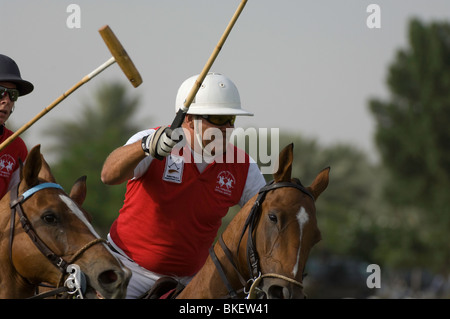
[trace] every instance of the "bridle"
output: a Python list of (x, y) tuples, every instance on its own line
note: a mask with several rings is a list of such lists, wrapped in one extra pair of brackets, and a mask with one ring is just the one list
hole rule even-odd
[[(298, 189), (315, 201), (314, 197), (298, 180), (298, 183), (288, 182), (281, 182), (275, 183), (271, 181), (261, 188), (248, 216), (243, 228), (238, 245), (237, 256), (239, 253), (239, 247), (246, 231), (248, 228), (247, 249), (247, 260), (250, 277), (247, 281), (238, 269), (231, 252), (225, 243), (221, 235), (218, 241), (228, 260), (230, 262), (238, 276), (243, 288), (237, 292), (232, 286), (227, 277), (220, 262), (215, 254), (213, 246), (209, 250), (210, 255), (217, 269), (222, 280), (227, 288), (229, 297), (233, 299), (238, 298), (238, 292), (244, 292), (249, 300), (257, 297), (258, 284), (264, 278), (277, 278), (282, 279), (295, 285), (303, 288), (303, 284), (297, 280), (278, 274), (262, 274), (259, 263), (259, 257), (256, 248), (254, 237), (255, 229), (261, 214), (261, 206), (267, 193), (272, 190), (288, 187)], [(246, 290), (250, 283), (250, 290)]]
[[(76, 294), (76, 297), (82, 298), (86, 284), (84, 274), (80, 271), (78, 266), (72, 263), (76, 260), (89, 248), (99, 243), (106, 242), (103, 238), (97, 238), (83, 246), (74, 254), (70, 260), (66, 260), (52, 251), (41, 239), (37, 234), (23, 210), (22, 204), (34, 194), (39, 191), (45, 189), (64, 189), (59, 184), (53, 183), (41, 183), (27, 190), (19, 197), (18, 192), (19, 184), (15, 185), (11, 190), (10, 194), (11, 198), (10, 202), (11, 212), (10, 230), (9, 251), (9, 256), (11, 264), (16, 273), (27, 282), (32, 285), (26, 278), (19, 274), (13, 263), (12, 254), (13, 242), (14, 238), (15, 220), (16, 212), (23, 229), (34, 244), (39, 250), (61, 273), (57, 288), (52, 292), (34, 296), (44, 298), (64, 292), (71, 294)], [(64, 278), (67, 273), (71, 274), (65, 282), (64, 287), (60, 287)]]

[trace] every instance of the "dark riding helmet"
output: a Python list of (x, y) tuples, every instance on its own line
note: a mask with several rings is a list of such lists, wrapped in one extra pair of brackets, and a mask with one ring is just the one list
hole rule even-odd
[(21, 78), (21, 75), (18, 67), (14, 60), (5, 55), (0, 54), (0, 82), (11, 82), (16, 84), (20, 96), (26, 95), (33, 91), (34, 87), (33, 84)]

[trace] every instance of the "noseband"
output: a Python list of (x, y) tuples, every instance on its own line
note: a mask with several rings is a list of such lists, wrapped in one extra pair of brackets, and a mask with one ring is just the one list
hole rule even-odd
[[(74, 254), (68, 262), (53, 252), (38, 236), (31, 223), (23, 211), (22, 204), (34, 194), (39, 191), (45, 189), (63, 189), (59, 184), (53, 183), (41, 183), (27, 190), (20, 196), (18, 196), (18, 192), (19, 184), (15, 185), (11, 190), (10, 194), (11, 198), (10, 204), (11, 210), (10, 232), (9, 255), (10, 261), (12, 266), (18, 274), (28, 282), (30, 282), (18, 273), (13, 263), (12, 252), (15, 224), (15, 215), (17, 214), (23, 229), (28, 235), (33, 243), (46, 258), (62, 273), (59, 281), (58, 288), (62, 283), (63, 278), (69, 266), (85, 252), (89, 248), (98, 243), (105, 242), (105, 239), (97, 238), (87, 244)], [(69, 289), (59, 290), (56, 294), (67, 290)]]
[[(245, 280), (234, 261), (232, 254), (226, 245), (221, 235), (219, 239), (219, 243), (227, 258), (233, 267), (239, 278), (244, 288), (243, 291), (247, 294), (249, 299), (256, 297), (255, 289), (262, 279), (269, 277), (282, 279), (303, 288), (303, 284), (291, 278), (277, 274), (261, 274), (261, 270), (259, 264), (259, 258), (254, 239), (254, 231), (261, 214), (262, 210), (260, 209), (267, 193), (272, 190), (288, 187), (297, 189), (308, 196), (315, 202), (314, 196), (300, 183), (284, 182), (273, 183), (275, 181), (271, 181), (261, 188), (248, 216), (241, 234), (237, 250), (237, 256), (239, 253), (239, 247), (246, 231), (248, 228), (247, 249), (247, 260), (249, 271), (251, 277), (249, 280)], [(228, 291), (231, 298), (237, 298), (237, 293), (230, 284), (216, 255), (212, 246), (209, 251), (211, 257)], [(246, 288), (250, 282), (251, 286), (249, 292), (246, 292)]]

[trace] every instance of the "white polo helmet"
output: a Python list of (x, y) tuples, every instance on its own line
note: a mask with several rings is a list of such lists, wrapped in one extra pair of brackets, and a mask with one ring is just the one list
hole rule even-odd
[[(238, 90), (232, 81), (225, 76), (219, 73), (213, 73), (208, 73), (189, 108), (187, 114), (202, 115), (240, 115), (253, 116), (253, 114), (241, 108), (240, 96)], [(198, 76), (198, 74), (189, 78), (183, 82), (178, 90), (176, 98), (176, 111), (178, 111), (183, 105)]]

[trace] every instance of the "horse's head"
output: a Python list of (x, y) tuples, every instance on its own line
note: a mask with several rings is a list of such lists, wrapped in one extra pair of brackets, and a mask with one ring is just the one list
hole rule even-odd
[(268, 298), (303, 298), (302, 277), (306, 262), (311, 249), (321, 238), (316, 219), (315, 201), (328, 185), (329, 173), (329, 168), (322, 170), (317, 176), (311, 185), (307, 187), (303, 187), (298, 179), (291, 179), (293, 156), (293, 143), (281, 150), (278, 170), (274, 175), (274, 181), (271, 186), (282, 186), (274, 189), (269, 186), (262, 203), (258, 224), (254, 232), (256, 249), (259, 256), (261, 274), (276, 274), (281, 276), (268, 276), (262, 279), (260, 286)]
[[(86, 178), (81, 178), (73, 185), (69, 196), (61, 188), (53, 187), (40, 189), (38, 185), (56, 182), (48, 165), (40, 153), (40, 146), (36, 146), (30, 152), (21, 170), (21, 179), (18, 190), (14, 189), (3, 198), (0, 205), (0, 216), (7, 216), (10, 211), (10, 202), (16, 195), (11, 193), (16, 190), (19, 202), (26, 191), (33, 194), (23, 199), (19, 205), (32, 229), (32, 237), (35, 235), (54, 255), (58, 256), (68, 264), (77, 264), (86, 277), (87, 289), (86, 295), (90, 297), (99, 294), (107, 298), (121, 298), (125, 296), (130, 273), (111, 253), (90, 224), (88, 215), (81, 206), (86, 196)], [(10, 276), (14, 278), (15, 285), (14, 289), (16, 294), (13, 293), (9, 296), (26, 297), (35, 285), (44, 282), (57, 286), (61, 284), (62, 274), (65, 268), (59, 267), (57, 262), (52, 265), (51, 258), (46, 257), (42, 251), (37, 248), (36, 240), (32, 240), (25, 230), (27, 227), (20, 227), (22, 218), (15, 216), (15, 226), (7, 230), (7, 234), (14, 234), (9, 239), (1, 237), (0, 255), (3, 271), (6, 264), (10, 264)], [(10, 257), (5, 260), (6, 251), (10, 251)], [(12, 241), (12, 245), (3, 243)]]

